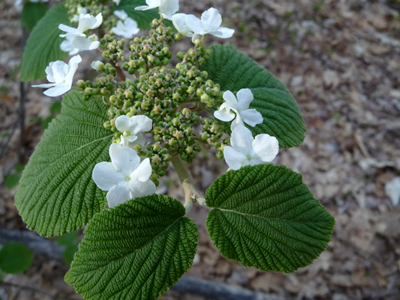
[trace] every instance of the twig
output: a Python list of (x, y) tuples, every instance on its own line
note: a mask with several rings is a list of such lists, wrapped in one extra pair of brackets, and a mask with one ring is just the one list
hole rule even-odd
[(175, 169), (182, 184), (184, 190), (185, 196), (185, 201), (184, 205), (186, 209), (187, 213), (191, 208), (194, 202), (198, 202), (202, 206), (207, 207), (205, 203), (205, 198), (203, 197), (195, 186), (191, 177), (186, 167), (178, 155), (171, 155), (171, 161)]
[[(171, 287), (171, 289), (181, 293), (187, 293), (207, 297), (207, 299), (244, 300), (285, 300), (285, 298), (275, 295), (256, 292), (241, 288), (231, 286), (226, 284), (203, 280), (187, 276), (183, 276), (177, 284)], [(14, 241), (20, 242), (28, 246), (35, 254), (39, 254), (58, 261), (62, 261), (62, 256), (64, 248), (59, 246), (50, 240), (41, 237), (29, 231), (10, 230), (5, 228), (0, 228), (0, 244), (5, 244)]]

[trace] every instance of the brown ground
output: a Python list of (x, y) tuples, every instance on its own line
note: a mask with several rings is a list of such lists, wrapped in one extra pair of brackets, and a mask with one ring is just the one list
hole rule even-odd
[[(224, 25), (236, 30), (234, 37), (227, 40), (207, 39), (209, 43), (227, 43), (232, 44), (267, 68), (288, 86), (298, 102), (308, 129), (304, 143), (298, 148), (280, 151), (277, 161), (303, 174), (304, 181), (314, 194), (336, 219), (336, 226), (330, 246), (313, 264), (292, 274), (264, 273), (252, 268), (247, 268), (221, 257), (209, 239), (203, 224), (206, 212), (197, 208), (191, 214), (199, 225), (200, 235), (197, 257), (189, 275), (298, 299), (400, 299), (400, 211), (385, 193), (385, 185), (400, 173), (400, 16), (399, 5), (389, 6), (387, 1), (336, 0), (224, 1), (182, 1), (181, 12), (198, 14), (212, 6), (218, 8), (224, 18)], [(18, 117), (19, 85), (13, 71), (18, 66), (21, 56), (19, 17), (12, 0), (0, 2), (0, 88), (0, 144), (5, 152), (1, 158), (0, 181), (12, 171), (17, 159), (20, 132), (17, 126), (13, 133), (13, 124)], [(30, 270), (22, 275), (4, 277), (6, 281), (35, 287), (64, 297), (73, 291), (61, 280), (66, 268), (59, 263), (38, 259)], [(49, 116), (49, 106), (53, 100), (43, 96), (40, 90), (30, 89), (27, 96), (24, 143), (20, 150), (25, 158), (29, 157), (43, 132), (37, 120)], [(13, 203), (14, 189), (10, 191), (0, 185), (0, 226), (11, 228), (25, 228)], [(193, 175), (203, 190), (226, 169), (224, 163), (202, 158), (193, 164)], [(53, 299), (40, 294), (16, 289), (0, 288), (0, 295), (5, 299)], [(172, 176), (173, 184), (167, 193), (181, 200), (182, 196), (176, 176)], [(202, 299), (190, 295), (182, 296), (169, 292), (162, 299)], [(12, 134), (10, 141), (4, 134)]]

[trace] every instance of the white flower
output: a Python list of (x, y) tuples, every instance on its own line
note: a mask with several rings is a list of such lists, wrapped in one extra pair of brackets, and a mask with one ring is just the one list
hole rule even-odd
[(62, 61), (51, 62), (45, 70), (47, 76), (47, 80), (52, 83), (46, 84), (34, 85), (31, 87), (35, 87), (50, 88), (44, 92), (44, 94), (51, 97), (55, 97), (63, 94), (67, 92), (71, 89), (73, 77), (78, 67), (78, 65), (82, 60), (81, 56), (78, 55), (71, 57), (71, 58), (68, 64), (67, 64)]
[(79, 53), (79, 49), (73, 46), (70, 38), (66, 38), (60, 45), (60, 49), (65, 52), (70, 52), (67, 54), (71, 55), (74, 55)]
[(84, 33), (85, 31), (95, 29), (99, 27), (102, 23), (103, 18), (101, 13), (100, 13), (95, 17), (89, 14), (83, 15), (79, 20), (78, 28), (74, 28), (63, 24), (60, 24), (58, 28), (63, 31), (67, 33), (65, 34), (60, 34), (60, 37), (74, 37), (72, 38), (79, 37), (87, 37)]
[(140, 158), (133, 149), (115, 143), (110, 145), (109, 153), (112, 162), (102, 162), (95, 165), (92, 174), (92, 178), (98, 187), (104, 191), (108, 191), (106, 198), (108, 202), (109, 207), (114, 207), (135, 197), (141, 197), (154, 194), (156, 190), (155, 184), (149, 179), (152, 173), (149, 157), (140, 162)]
[(128, 18), (128, 14), (123, 10), (115, 10), (114, 13), (115, 17), (116, 16), (123, 21)]
[(220, 26), (222, 22), (222, 18), (217, 9), (211, 8), (202, 13), (201, 20), (193, 15), (187, 15), (185, 20), (186, 24), (194, 33), (202, 35), (211, 34), (217, 37), (222, 38), (229, 38), (234, 34), (234, 30), (229, 28), (221, 27)]
[(79, 22), (80, 18), (84, 17), (87, 13), (87, 9), (82, 7), (78, 7), (77, 12), (79, 14), (73, 15), (73, 19), (71, 19), (75, 22)]
[(171, 20), (172, 16), (179, 10), (179, 0), (146, 0), (146, 6), (139, 6), (134, 9), (137, 10), (147, 10), (159, 7), (159, 10), (163, 17)]
[(66, 41), (60, 46), (62, 51), (68, 51), (73, 53), (77, 53), (80, 51), (97, 49), (99, 47), (100, 43), (97, 36), (93, 34), (88, 37), (86, 36), (85, 31), (98, 28), (102, 22), (102, 14), (100, 13), (95, 17), (89, 14), (81, 15), (80, 14), (78, 28), (74, 28), (63, 24), (60, 24), (58, 28), (61, 30), (67, 32), (64, 34), (60, 34), (60, 37), (65, 37)]
[(112, 30), (115, 34), (129, 39), (133, 37), (133, 35), (137, 34), (140, 30), (136, 21), (128, 17), (123, 23), (121, 20), (118, 20), (117, 25), (117, 27), (113, 27)]
[(113, 0), (114, 3), (118, 6), (120, 4), (120, 0)]
[(178, 13), (178, 14), (173, 15), (171, 21), (172, 19), (173, 24), (179, 33), (183, 35), (188, 37), (192, 37), (193, 36), (193, 32), (186, 24), (186, 17), (187, 15), (182, 13)]
[(115, 121), (116, 129), (123, 134), (124, 139), (131, 143), (139, 140), (138, 143), (140, 143), (139, 141), (144, 139), (143, 132), (149, 132), (152, 128), (152, 120), (146, 116), (140, 115), (130, 117), (123, 115), (118, 117)]
[(224, 155), (226, 162), (230, 168), (230, 169), (237, 170), (244, 166), (261, 164), (272, 161), (278, 153), (279, 149), (279, 144), (277, 139), (267, 134), (259, 134), (254, 139), (250, 130), (244, 126), (240, 125), (235, 128), (232, 132), (231, 139), (231, 143), (232, 147), (228, 146), (224, 146)]
[(104, 63), (99, 60), (95, 61), (94, 60), (91, 64), (91, 66), (94, 70), (101, 71), (104, 67)]
[(247, 89), (241, 89), (237, 94), (237, 99), (231, 91), (224, 92), (223, 97), (225, 101), (214, 114), (216, 118), (222, 121), (227, 122), (234, 120), (231, 125), (232, 129), (239, 125), (243, 125), (243, 122), (253, 127), (258, 124), (260, 124), (263, 122), (263, 118), (260, 112), (255, 109), (249, 109), (250, 104), (254, 98), (251, 90), (246, 88)]

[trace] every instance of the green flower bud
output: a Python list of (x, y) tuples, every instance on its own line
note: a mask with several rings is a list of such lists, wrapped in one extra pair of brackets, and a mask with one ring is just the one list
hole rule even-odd
[(190, 86), (187, 91), (187, 93), (192, 94), (193, 94), (195, 90), (194, 89), (192, 86)]
[(209, 98), (210, 97), (206, 94), (203, 94), (201, 97), (201, 102), (206, 103), (208, 102)]
[(86, 81), (80, 80), (77, 81), (77, 86), (82, 89), (84, 89), (86, 87), (85, 82)]
[(222, 159), (224, 156), (222, 151), (218, 151), (216, 155), (217, 159)]

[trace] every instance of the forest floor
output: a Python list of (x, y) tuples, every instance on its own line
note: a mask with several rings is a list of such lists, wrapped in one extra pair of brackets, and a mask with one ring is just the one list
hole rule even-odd
[[(335, 229), (327, 250), (311, 265), (290, 274), (266, 273), (227, 260), (221, 256), (209, 238), (204, 225), (206, 211), (197, 206), (191, 213), (201, 233), (194, 265), (187, 275), (296, 299), (400, 299), (400, 205), (385, 192), (385, 186), (400, 174), (400, 5), (388, 5), (395, 1), (339, 0), (269, 0), (229, 1), (221, 0), (185, 1), (181, 0), (181, 12), (199, 15), (210, 7), (218, 8), (223, 17), (223, 25), (235, 29), (234, 37), (226, 40), (209, 37), (205, 40), (209, 45), (217, 43), (231, 44), (269, 70), (287, 86), (297, 100), (307, 127), (306, 138), (301, 147), (281, 150), (275, 161), (303, 174), (303, 179), (313, 193), (336, 219)], [(22, 58), (20, 16), (12, 0), (0, 2), (0, 169), (0, 226), (12, 229), (26, 228), (14, 205), (15, 188), (9, 190), (4, 183), (4, 176), (14, 173), (19, 155), (26, 163), (43, 133), (43, 121), (50, 116), (50, 107), (54, 100), (44, 96), (42, 90), (29, 88), (27, 94), (24, 139), (20, 146), (19, 113), (19, 88), (17, 68)], [(28, 271), (20, 275), (5, 275), (4, 281), (37, 288), (63, 299), (80, 299), (62, 279), (67, 267), (59, 262), (46, 260), (38, 257)], [(197, 158), (191, 169), (197, 184), (204, 192), (214, 179), (226, 171), (227, 167), (224, 162), (207, 158)], [(42, 294), (25, 289), (0, 286), (0, 296), (4, 299), (54, 299)], [(181, 200), (183, 193), (176, 176), (171, 173), (167, 194)], [(197, 296), (168, 292), (159, 299), (204, 299)], [(189, 40), (178, 47), (190, 46)]]

